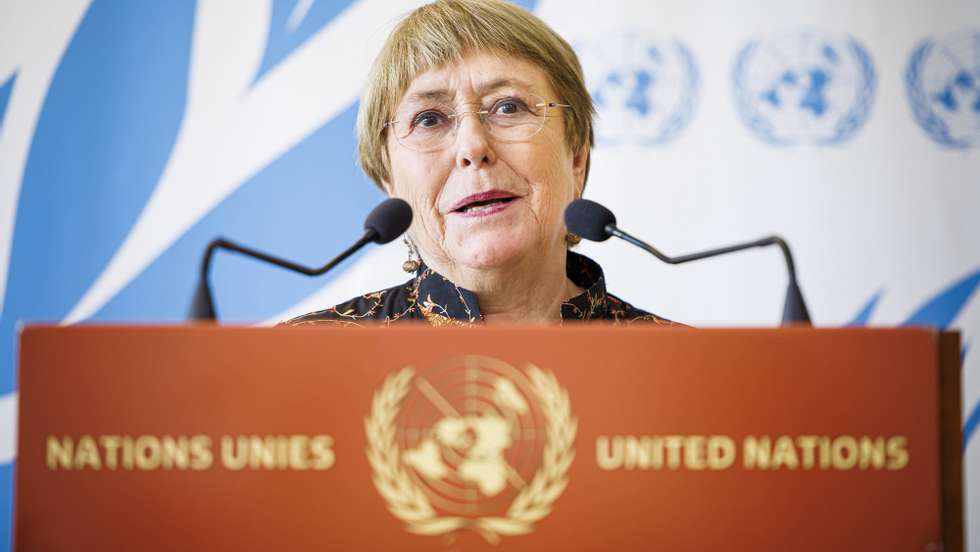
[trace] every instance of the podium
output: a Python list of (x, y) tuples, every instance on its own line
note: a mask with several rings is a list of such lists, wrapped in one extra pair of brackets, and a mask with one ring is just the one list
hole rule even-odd
[(565, 327), (431, 329), (427, 328), (26, 327), (20, 335), (20, 400), (15, 525), (16, 550), (705, 550), (963, 550), (958, 334), (919, 329), (733, 330), (571, 325)]

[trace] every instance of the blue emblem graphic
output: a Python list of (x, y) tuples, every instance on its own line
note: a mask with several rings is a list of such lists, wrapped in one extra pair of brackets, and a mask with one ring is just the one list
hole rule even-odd
[(582, 62), (588, 88), (597, 107), (598, 115), (595, 131), (597, 140), (602, 144), (617, 145), (621, 144), (660, 145), (675, 139), (690, 121), (698, 101), (700, 80), (696, 60), (688, 47), (678, 41), (650, 38), (631, 33), (610, 33), (578, 43), (577, 50)]
[(6, 82), (0, 85), (0, 128), (2, 128), (5, 116), (6, 108), (16, 77), (16, 73), (9, 77)]
[(959, 149), (973, 147), (980, 144), (980, 31), (962, 31), (939, 39), (929, 38), (920, 43), (911, 53), (905, 72), (905, 81), (909, 102), (916, 120), (931, 138), (941, 145)]
[[(967, 305), (980, 287), (980, 267), (978, 269), (955, 281), (928, 299), (913, 312), (901, 325), (906, 326), (930, 326), (943, 331), (949, 328)], [(975, 436), (980, 425), (980, 401), (967, 406), (962, 433), (962, 446), (963, 452)], [(884, 292), (880, 291), (869, 299), (847, 326), (867, 326)], [(965, 362), (970, 346), (968, 335), (961, 351), (961, 362)]]
[(876, 84), (876, 76), (873, 63), (866, 49), (853, 37), (835, 37), (813, 31), (803, 31), (749, 42), (737, 54), (733, 74), (736, 107), (745, 124), (763, 141), (778, 145), (806, 144), (822, 146), (842, 143), (853, 137), (870, 115)]

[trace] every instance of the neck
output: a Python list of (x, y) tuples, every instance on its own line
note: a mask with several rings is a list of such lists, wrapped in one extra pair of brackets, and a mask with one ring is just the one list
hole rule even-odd
[(561, 317), (561, 303), (583, 291), (568, 279), (566, 272), (567, 253), (563, 243), (558, 247), (550, 248), (549, 253), (528, 256), (510, 266), (503, 267), (475, 269), (458, 265), (450, 267), (431, 267), (458, 285), (475, 293), (478, 299), (481, 313), (488, 324), (501, 323), (543, 323), (559, 321)]

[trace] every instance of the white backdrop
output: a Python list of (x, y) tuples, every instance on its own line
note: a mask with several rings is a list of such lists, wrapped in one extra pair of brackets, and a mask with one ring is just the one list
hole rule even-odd
[[(964, 335), (963, 401), (968, 517), (980, 513), (980, 446), (975, 432), (980, 414), (980, 301), (975, 293), (980, 277), (980, 5), (975, 0), (745, 1), (652, 0), (596, 2), (524, 1), (578, 50), (601, 113), (587, 196), (613, 208), (622, 227), (674, 255), (779, 232), (794, 249), (801, 285), (817, 326), (923, 324), (960, 328)], [(354, 158), (353, 124), (357, 95), (371, 60), (394, 20), (414, 3), (383, 1), (116, 2), (79, 0), (42, 3), (14, 0), (0, 4), (0, 423), (0, 527), (9, 528), (16, 413), (15, 326), (21, 320), (180, 320), (190, 297), (197, 260), (206, 241), (218, 233), (316, 265), (354, 239), (363, 216), (380, 196), (357, 170)], [(681, 267), (666, 266), (620, 242), (581, 246), (604, 266), (613, 292), (657, 314), (698, 326), (771, 326), (779, 323), (786, 272), (777, 251), (762, 250)], [(326, 281), (304, 282), (232, 258), (219, 256), (214, 275), (219, 313), (235, 322), (274, 321), (399, 282), (404, 251), (397, 243), (367, 252)], [(980, 551), (980, 523), (968, 523), (971, 550)]]

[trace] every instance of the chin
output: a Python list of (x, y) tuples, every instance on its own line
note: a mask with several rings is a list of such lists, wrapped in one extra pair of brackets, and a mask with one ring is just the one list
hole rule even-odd
[(504, 233), (486, 233), (482, 235), (469, 237), (462, 242), (455, 256), (458, 263), (474, 268), (493, 268), (505, 266), (515, 263), (538, 248), (532, 240), (515, 235), (511, 232)]

